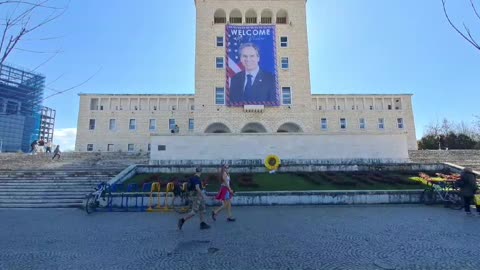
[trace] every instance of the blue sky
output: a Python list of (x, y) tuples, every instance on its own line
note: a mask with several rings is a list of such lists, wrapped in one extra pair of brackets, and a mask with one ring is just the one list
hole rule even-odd
[[(475, 115), (479, 115), (480, 81), (480, 52), (467, 43), (451, 29), (443, 15), (441, 0), (309, 0), (307, 4), (311, 85), (313, 93), (351, 94), (392, 93), (412, 93), (417, 134), (417, 138), (421, 138), (425, 126), (434, 121), (446, 118), (452, 121), (471, 123)], [(79, 93), (194, 93), (195, 9), (194, 0), (139, 0), (135, 1), (91, 0), (73, 0), (62, 17), (28, 37), (20, 47), (26, 49), (50, 52), (60, 49), (62, 52), (37, 70), (47, 76), (48, 88), (63, 90), (80, 83), (95, 74), (93, 78), (81, 87), (46, 100), (44, 104), (57, 110), (56, 135), (60, 143), (72, 145), (78, 115)], [(468, 0), (449, 0), (451, 16), (458, 23), (467, 22), (480, 42), (480, 20), (475, 21)], [(33, 69), (52, 55), (17, 51), (9, 58), (8, 63)], [(51, 0), (59, 5), (65, 5), (69, 1)], [(42, 41), (37, 38), (59, 37)], [(54, 94), (53, 90), (47, 89), (46, 95)]]

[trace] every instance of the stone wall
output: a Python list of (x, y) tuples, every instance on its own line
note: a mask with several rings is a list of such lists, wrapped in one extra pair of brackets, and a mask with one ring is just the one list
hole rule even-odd
[(465, 167), (471, 167), (475, 170), (480, 171), (480, 150), (417, 150), (415, 151), (409, 151), (409, 157), (412, 162), (421, 163), (431, 163), (446, 162), (451, 163)]

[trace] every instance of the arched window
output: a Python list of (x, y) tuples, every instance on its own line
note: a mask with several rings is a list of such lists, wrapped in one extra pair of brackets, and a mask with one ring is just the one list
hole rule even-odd
[(247, 24), (256, 24), (257, 22), (257, 14), (254, 9), (249, 9), (245, 14), (246, 20), (245, 20)]
[(273, 14), (271, 10), (265, 9), (267, 10), (263, 10), (261, 14), (261, 23), (264, 24), (272, 24), (272, 20)]
[(277, 12), (276, 21), (277, 24), (287, 24), (287, 19), (288, 15), (286, 11), (282, 9)]
[(231, 133), (230, 129), (224, 124), (219, 122), (215, 123), (210, 124), (207, 128), (206, 128), (204, 133)]
[(217, 9), (214, 14), (214, 23), (217, 24), (222, 24), (226, 23), (226, 12), (222, 9)]
[(237, 24), (241, 24), (242, 22), (242, 14), (239, 9), (235, 9), (230, 12), (229, 21), (231, 23)]
[(298, 124), (290, 122), (286, 123), (285, 123), (280, 126), (277, 131), (279, 133), (301, 133), (303, 132), (301, 128)]
[(266, 133), (267, 131), (265, 127), (262, 124), (258, 123), (248, 123), (242, 128), (241, 133)]

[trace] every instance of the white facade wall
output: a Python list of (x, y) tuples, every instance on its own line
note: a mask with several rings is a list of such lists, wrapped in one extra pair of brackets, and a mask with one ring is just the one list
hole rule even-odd
[[(151, 160), (179, 160), (183, 159), (194, 160), (217, 160), (264, 159), (269, 155), (274, 154), (283, 159), (296, 159), (335, 160), (353, 160), (357, 159), (374, 160), (382, 160), (396, 162), (408, 162), (407, 139), (404, 134), (375, 135), (349, 134), (322, 135), (292, 134), (206, 134), (204, 135), (160, 135), (152, 136), (152, 142)], [(164, 150), (159, 150), (159, 145)]]

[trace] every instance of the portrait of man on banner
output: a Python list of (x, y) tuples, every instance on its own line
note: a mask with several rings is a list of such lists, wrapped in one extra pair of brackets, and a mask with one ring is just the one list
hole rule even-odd
[(226, 99), (228, 106), (258, 105), (273, 106), (279, 106), (278, 80), (276, 66), (275, 26), (236, 26), (226, 25), (226, 48), (227, 52)]

